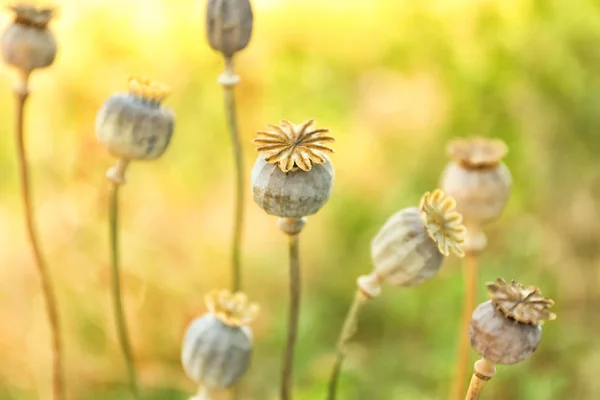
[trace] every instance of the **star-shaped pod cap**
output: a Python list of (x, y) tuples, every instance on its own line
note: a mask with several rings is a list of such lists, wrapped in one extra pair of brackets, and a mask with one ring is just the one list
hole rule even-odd
[(279, 125), (268, 125), (267, 130), (257, 132), (257, 138), (253, 141), (258, 146), (257, 151), (264, 155), (266, 162), (273, 164), (277, 164), (283, 173), (300, 169), (304, 171), (310, 171), (313, 164), (322, 164), (328, 161), (327, 155), (334, 151), (325, 144), (336, 140), (331, 136), (325, 135), (330, 131), (324, 128), (314, 129), (315, 120), (310, 120), (297, 125), (283, 119)]
[(254, 303), (249, 303), (247, 296), (241, 292), (232, 293), (227, 290), (213, 290), (205, 295), (205, 302), (209, 312), (216, 316), (222, 322), (227, 325), (235, 327), (243, 326), (249, 324), (254, 320), (258, 313), (259, 309), (258, 305)]
[(498, 139), (490, 139), (478, 137), (473, 138), (457, 139), (450, 142), (447, 147), (447, 153), (450, 158), (454, 159), (466, 167), (475, 168), (484, 168), (493, 167), (499, 164), (502, 159), (508, 152), (508, 148), (502, 140)]
[(497, 278), (495, 282), (487, 283), (490, 298), (495, 307), (507, 317), (524, 324), (538, 325), (546, 320), (552, 320), (556, 319), (556, 315), (548, 310), (555, 304), (552, 299), (543, 297), (539, 288), (531, 286), (526, 288), (521, 284), (513, 280), (509, 284), (503, 278)]
[(45, 29), (53, 17), (56, 12), (56, 8), (46, 7), (37, 7), (31, 4), (19, 3), (8, 7), (15, 15), (15, 23), (29, 26), (41, 29)]
[(452, 197), (445, 195), (443, 191), (438, 189), (431, 193), (427, 192), (423, 196), (420, 203), (420, 211), (423, 222), (429, 235), (436, 243), (440, 252), (445, 256), (449, 256), (451, 252), (460, 257), (465, 256), (462, 247), (466, 234), (466, 230), (462, 223), (462, 215), (456, 209), (456, 202)]

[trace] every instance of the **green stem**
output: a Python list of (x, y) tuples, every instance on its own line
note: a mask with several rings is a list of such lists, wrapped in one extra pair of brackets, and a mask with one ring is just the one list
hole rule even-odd
[(118, 336), (121, 347), (126, 363), (128, 374), (129, 386), (134, 398), (139, 400), (139, 395), (135, 369), (130, 345), (122, 302), (119, 266), (119, 250), (118, 227), (118, 199), (119, 185), (115, 183), (111, 183), (111, 190), (109, 215), (110, 243), (112, 255), (112, 291), (115, 311), (115, 318)]
[(231, 57), (225, 58), (225, 71), (219, 80), (223, 87), (224, 91), (226, 116), (234, 154), (236, 173), (236, 186), (232, 248), (232, 291), (237, 293), (241, 288), (241, 266), (240, 259), (242, 235), (244, 215), (244, 168), (242, 147), (240, 142), (240, 138), (236, 113), (236, 107), (234, 95), (234, 88), (239, 79), (235, 74), (233, 70), (233, 61)]
[(294, 352), (299, 322), (301, 285), (299, 255), (299, 246), (298, 244), (299, 234), (291, 234), (289, 238), (290, 281), (290, 297), (288, 327), (287, 342), (283, 360), (281, 390), (281, 400), (290, 400), (292, 397), (293, 375), (293, 368)]
[(29, 168), (24, 137), (24, 113), (26, 101), (29, 95), (28, 86), (28, 75), (23, 75), (18, 87), (14, 90), (16, 98), (16, 120), (17, 154), (20, 180), (21, 194), (25, 216), (27, 234), (33, 253), (36, 265), (42, 286), (42, 291), (45, 301), (52, 339), (53, 369), (53, 399), (60, 400), (64, 398), (64, 369), (62, 359), (62, 342), (57, 303), (53, 285), (47, 264), (42, 253), (38, 237), (32, 203), (32, 196), (30, 186)]
[(350, 308), (344, 322), (337, 345), (336, 357), (330, 378), (327, 399), (330, 400), (335, 400), (337, 393), (337, 387), (342, 366), (346, 353), (346, 345), (356, 331), (357, 322), (359, 310), (368, 298), (361, 290), (357, 290)]

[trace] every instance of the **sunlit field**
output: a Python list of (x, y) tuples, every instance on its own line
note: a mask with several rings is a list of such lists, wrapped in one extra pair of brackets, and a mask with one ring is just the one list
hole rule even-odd
[[(417, 205), (422, 194), (438, 186), (449, 139), (474, 135), (502, 138), (510, 149), (505, 161), (513, 174), (513, 191), (503, 216), (486, 229), (490, 243), (481, 258), (478, 303), (487, 299), (485, 283), (499, 276), (537, 286), (556, 301), (557, 320), (546, 324), (540, 347), (529, 360), (511, 367), (499, 366), (497, 376), (487, 385), (482, 399), (513, 400), (600, 399), (600, 223), (600, 5), (595, 1), (501, 0), (254, 0), (254, 32), (248, 48), (236, 56), (236, 69), (242, 80), (235, 90), (248, 180), (256, 154), (252, 140), (265, 125), (288, 119), (298, 123), (313, 118), (335, 136), (333, 162), (336, 172), (332, 196), (324, 208), (309, 219), (300, 239), (303, 293), (301, 323), (295, 369), (295, 399), (324, 400), (336, 341), (359, 275), (371, 272), (370, 241), (388, 217), (401, 208)], [(51, 25), (60, 46), (55, 64), (32, 75), (26, 125), (38, 225), (58, 296), (63, 328), (68, 392), (72, 400), (129, 399), (126, 372), (115, 331), (110, 293), (106, 170), (115, 162), (96, 141), (93, 122), (100, 105), (113, 93), (127, 90), (129, 76), (144, 75), (169, 85), (172, 91), (164, 103), (176, 112), (175, 134), (167, 153), (157, 161), (132, 163), (121, 195), (122, 257), (124, 299), (143, 399), (187, 399), (197, 390), (180, 367), (180, 344), (188, 322), (205, 311), (203, 297), (209, 289), (229, 286), (234, 169), (223, 104), (223, 91), (216, 81), (223, 68), (222, 57), (207, 46), (204, 29), (205, 0), (57, 0), (58, 18)], [(383, 287), (383, 294), (363, 308), (340, 383), (340, 400), (420, 400), (448, 398), (456, 356), (463, 295), (462, 261), (451, 256), (435, 278), (416, 288)], [(13, 88), (17, 73), (3, 64), (0, 74), (0, 351), (0, 400), (51, 399), (51, 358), (49, 332), (38, 278), (25, 233), (15, 157)], [(253, 203), (248, 181), (242, 258), (245, 292), (261, 305), (261, 314), (253, 325), (255, 341), (252, 366), (241, 383), (241, 399), (276, 400), (286, 327), (288, 290), (287, 241), (273, 218)], [(10, 22), (10, 13), (2, 13), (1, 27)]]

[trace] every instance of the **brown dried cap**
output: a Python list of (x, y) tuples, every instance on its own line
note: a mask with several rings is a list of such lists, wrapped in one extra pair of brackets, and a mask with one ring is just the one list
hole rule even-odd
[(503, 278), (497, 278), (496, 282), (487, 283), (490, 298), (495, 307), (507, 317), (524, 324), (538, 325), (545, 320), (555, 320), (557, 315), (547, 310), (555, 304), (552, 299), (543, 297), (539, 288), (531, 286), (526, 288), (513, 280), (508, 284)]
[(14, 12), (15, 16), (14, 22), (16, 23), (41, 29), (45, 29), (55, 14), (55, 8), (43, 7), (39, 8), (30, 4), (21, 3), (7, 7)]
[(253, 15), (251, 6), (249, 0), (209, 0), (207, 5), (206, 20), (206, 29), (208, 42), (213, 49), (222, 53), (227, 57), (231, 57), (237, 52), (245, 48), (249, 42), (252, 33)]
[(331, 148), (327, 147), (324, 143), (336, 141), (332, 136), (324, 135), (330, 131), (324, 128), (318, 129), (314, 129), (315, 120), (310, 120), (298, 125), (292, 123), (286, 120), (282, 120), (280, 125), (267, 125), (268, 130), (258, 132), (257, 137), (253, 142), (258, 145), (257, 151), (265, 155), (265, 161), (272, 164), (278, 164), (280, 169), (284, 172), (295, 171), (299, 169), (306, 171), (310, 171), (313, 164), (322, 164), (328, 161), (327, 155), (334, 152)]
[(213, 290), (205, 296), (205, 302), (209, 312), (215, 315), (220, 321), (229, 326), (236, 327), (247, 325), (251, 323), (258, 314), (259, 308), (257, 304), (253, 303), (249, 303), (247, 296), (241, 292), (231, 293), (227, 290)]
[(468, 168), (486, 168), (493, 167), (499, 164), (502, 159), (508, 152), (508, 148), (502, 140), (498, 139), (489, 139), (478, 137), (475, 138), (457, 139), (450, 142), (447, 147), (447, 152), (448, 156), (456, 160), (462, 165)]
[(456, 202), (452, 197), (445, 195), (443, 191), (437, 189), (432, 193), (428, 192), (423, 195), (420, 204), (421, 217), (429, 235), (436, 243), (440, 252), (447, 257), (452, 252), (461, 257), (465, 256), (462, 247), (466, 233), (466, 229), (462, 223), (462, 215), (456, 211)]

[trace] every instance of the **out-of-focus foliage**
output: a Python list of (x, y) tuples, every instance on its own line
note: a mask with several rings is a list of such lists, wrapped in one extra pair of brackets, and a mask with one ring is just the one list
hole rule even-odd
[[(447, 139), (473, 134), (503, 138), (511, 149), (506, 161), (514, 174), (514, 191), (503, 219), (488, 228), (490, 246), (482, 259), (480, 300), (485, 300), (484, 283), (498, 276), (540, 286), (556, 303), (557, 321), (546, 324), (541, 346), (531, 359), (517, 366), (501, 367), (484, 392), (487, 399), (600, 399), (600, 336), (600, 167), (600, 3), (595, 1), (533, 0), (393, 0), (385, 1), (255, 0), (255, 31), (249, 47), (235, 61), (243, 82), (236, 91), (248, 171), (255, 155), (251, 142), (254, 132), (283, 118), (297, 122), (313, 117), (336, 136), (336, 181), (330, 203), (309, 221), (301, 237), (304, 295), (296, 374), (298, 400), (323, 399), (334, 344), (359, 274), (370, 271), (369, 242), (386, 218), (400, 208), (416, 204), (422, 192), (434, 188), (446, 160), (444, 149)], [(160, 161), (132, 164), (122, 198), (125, 299), (141, 383), (150, 399), (186, 399), (194, 390), (179, 366), (179, 344), (187, 322), (204, 310), (202, 296), (210, 288), (228, 285), (233, 172), (220, 88), (215, 82), (223, 60), (206, 45), (204, 34), (204, 0), (64, 1), (54, 27), (61, 47), (55, 66), (33, 75), (27, 127), (39, 224), (58, 290), (63, 322), (70, 391), (75, 399), (126, 399), (124, 367), (114, 331), (109, 292), (105, 171), (113, 162), (94, 140), (94, 116), (105, 97), (124, 88), (130, 74), (143, 74), (171, 85), (172, 94), (166, 103), (178, 114), (173, 146)], [(341, 382), (340, 399), (445, 399), (452, 378), (462, 298), (461, 263), (451, 257), (436, 278), (420, 287), (405, 289), (386, 287), (383, 296), (365, 307)], [(49, 399), (49, 338), (39, 284), (25, 237), (17, 184), (13, 134), (12, 72), (2, 67), (0, 97), (0, 197), (0, 399)], [(287, 265), (286, 241), (273, 218), (264, 214), (248, 197), (244, 252), (244, 279), (249, 296), (262, 304), (262, 314), (255, 325), (256, 349), (253, 365), (242, 386), (247, 399), (276, 399), (286, 315)]]

